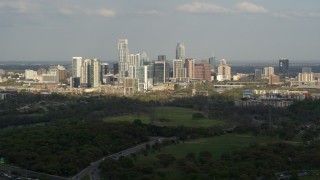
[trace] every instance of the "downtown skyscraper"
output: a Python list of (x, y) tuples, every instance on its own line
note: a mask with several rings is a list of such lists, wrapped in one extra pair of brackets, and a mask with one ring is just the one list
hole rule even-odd
[(124, 77), (128, 77), (129, 63), (129, 57), (128, 40), (126, 39), (119, 39), (118, 44), (118, 52), (119, 60), (118, 58), (119, 64), (119, 81), (122, 82)]
[(88, 87), (95, 88), (100, 86), (100, 81), (101, 83), (100, 76), (101, 78), (100, 72), (101, 74), (101, 67), (100, 60), (96, 58), (90, 60), (89, 70), (88, 77)]
[(76, 78), (74, 77), (76, 77), (80, 78), (81, 74), (82, 58), (83, 57), (73, 57), (72, 60), (72, 77)]
[(183, 63), (184, 63), (186, 55), (185, 54), (185, 47), (183, 43), (178, 43), (176, 47), (176, 59), (179, 59), (183, 61)]
[(289, 60), (284, 58), (280, 59), (279, 60), (279, 75), (281, 78), (285, 78), (288, 77), (289, 64)]

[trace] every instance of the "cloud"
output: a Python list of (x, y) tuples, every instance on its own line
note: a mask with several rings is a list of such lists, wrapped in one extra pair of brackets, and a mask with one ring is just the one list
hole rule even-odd
[(293, 13), (295, 15), (293, 16), (302, 17), (309, 17), (313, 18), (316, 17), (320, 17), (320, 13), (314, 12), (297, 12)]
[(71, 15), (75, 14), (76, 10), (76, 8), (74, 7), (58, 7), (58, 11), (62, 14), (65, 15)]
[(198, 2), (194, 2), (190, 4), (184, 4), (177, 7), (176, 10), (181, 12), (192, 13), (226, 13), (230, 12), (230, 10), (217, 5), (210, 3)]
[(38, 4), (33, 3), (21, 0), (1, 0), (0, 4), (0, 8), (2, 11), (3, 12), (7, 11), (5, 12), (22, 13), (33, 13), (37, 11), (40, 7)]
[(59, 9), (58, 10), (61, 14), (69, 16), (72, 15), (94, 15), (106, 17), (112, 17), (116, 15), (115, 11), (114, 11), (110, 9), (105, 8), (95, 9), (88, 9), (77, 6), (61, 6), (57, 8)]
[(272, 15), (274, 17), (284, 19), (293, 20), (297, 18), (316, 18), (320, 17), (320, 13), (314, 12), (301, 12), (285, 13), (281, 13), (273, 12)]
[(165, 14), (165, 13), (158, 10), (150, 10), (146, 11), (142, 11), (137, 14), (143, 15), (158, 16), (164, 16)]
[(111, 17), (115, 16), (115, 12), (112, 10), (104, 8), (96, 10), (96, 14), (104, 17)]
[(290, 15), (282, 13), (275, 12), (274, 11), (271, 15), (276, 18), (283, 19), (288, 19), (292, 20), (293, 19)]
[(234, 7), (237, 11), (241, 12), (256, 13), (267, 13), (268, 11), (268, 10), (261, 6), (248, 2), (244, 1), (245, 2), (238, 3), (234, 5)]

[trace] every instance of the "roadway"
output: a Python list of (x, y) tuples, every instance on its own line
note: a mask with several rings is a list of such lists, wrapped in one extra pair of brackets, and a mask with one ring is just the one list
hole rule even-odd
[(154, 140), (140, 144), (122, 151), (113, 154), (102, 158), (94, 162), (90, 163), (91, 164), (76, 175), (70, 178), (53, 175), (28, 170), (13, 166), (2, 164), (0, 166), (0, 171), (6, 172), (4, 171), (10, 172), (8, 171), (15, 172), (21, 174), (21, 177), (32, 178), (37, 178), (41, 176), (46, 176), (48, 179), (53, 180), (80, 180), (86, 176), (88, 175), (89, 176), (91, 180), (100, 180), (100, 172), (99, 167), (100, 163), (104, 161), (107, 158), (112, 158), (116, 160), (123, 156), (128, 156), (141, 150), (145, 148), (148, 143), (151, 146), (155, 144), (157, 142), (161, 143), (164, 140), (176, 140), (176, 137), (166, 138), (158, 137), (160, 138), (154, 138)]
[(91, 163), (90, 166), (89, 166), (84, 169), (79, 173), (71, 178), (71, 180), (80, 180), (86, 176), (88, 175), (89, 176), (91, 180), (100, 180), (100, 172), (99, 167), (100, 163), (104, 161), (107, 158), (112, 158), (116, 160), (123, 156), (128, 156), (141, 150), (147, 147), (145, 146), (148, 144), (151, 146), (155, 144), (156, 142), (160, 142), (160, 143), (164, 140), (176, 140), (176, 137), (166, 138), (161, 138), (163, 137), (159, 138), (155, 139), (157, 140), (152, 140), (148, 142), (143, 143), (130, 148), (102, 158), (99, 160)]
[[(43, 173), (32, 171), (13, 166), (7, 165), (2, 164), (1, 166), (0, 164), (0, 170), (3, 171), (12, 172), (16, 172), (20, 174), (20, 177), (27, 178), (37, 178), (41, 176), (44, 176), (51, 180), (68, 180), (69, 178), (59, 176), (51, 175)], [(11, 178), (10, 178), (8, 179), (13, 179)]]

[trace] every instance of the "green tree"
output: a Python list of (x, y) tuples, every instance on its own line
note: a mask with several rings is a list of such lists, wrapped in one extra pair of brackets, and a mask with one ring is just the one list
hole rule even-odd
[(164, 167), (167, 167), (175, 161), (176, 159), (173, 155), (169, 154), (160, 154), (156, 156), (159, 160), (160, 164)]

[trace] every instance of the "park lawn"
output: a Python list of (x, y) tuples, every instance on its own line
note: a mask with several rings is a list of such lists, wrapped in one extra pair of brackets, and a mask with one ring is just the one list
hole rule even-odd
[[(115, 122), (120, 121), (133, 122), (134, 119), (139, 119), (145, 124), (153, 124), (159, 126), (177, 126), (198, 127), (208, 127), (216, 125), (222, 125), (225, 123), (221, 121), (206, 118), (200, 119), (192, 119), (192, 115), (195, 113), (201, 113), (203, 112), (199, 111), (189, 108), (175, 107), (155, 107), (153, 110), (153, 114), (151, 115), (125, 115), (112, 117), (108, 117), (103, 120), (106, 122)], [(206, 117), (207, 115), (203, 113)]]
[(225, 135), (208, 138), (204, 138), (188, 141), (174, 145), (172, 145), (165, 147), (159, 152), (152, 152), (147, 156), (143, 156), (142, 154), (138, 156), (137, 163), (155, 163), (158, 161), (155, 155), (162, 154), (171, 154), (177, 158), (181, 158), (186, 156), (187, 154), (192, 152), (196, 154), (202, 151), (209, 151), (214, 157), (218, 158), (224, 153), (235, 151), (239, 150), (251, 144), (264, 144), (278, 142), (283, 141), (280, 139), (275, 137), (255, 136), (246, 135), (232, 134)]
[(200, 119), (192, 119), (192, 115), (195, 113), (201, 113), (207, 116), (207, 115), (200, 111), (195, 110), (190, 108), (174, 107), (158, 107), (154, 109), (154, 116), (155, 122), (154, 120), (153, 124), (161, 126), (180, 126), (180, 125), (192, 127), (207, 127), (215, 125), (221, 125), (224, 123), (221, 121), (206, 118)]

